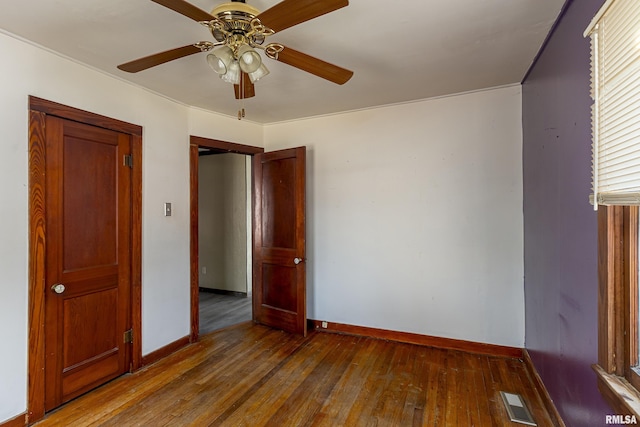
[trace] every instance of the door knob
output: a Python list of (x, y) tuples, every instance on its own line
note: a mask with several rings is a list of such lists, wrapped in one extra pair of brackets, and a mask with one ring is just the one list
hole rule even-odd
[(66, 289), (64, 285), (60, 283), (56, 284), (54, 284), (51, 288), (54, 292), (58, 294), (62, 294), (65, 290)]
[(304, 260), (301, 258), (296, 257), (295, 259), (294, 257), (294, 264), (298, 265), (300, 263)]

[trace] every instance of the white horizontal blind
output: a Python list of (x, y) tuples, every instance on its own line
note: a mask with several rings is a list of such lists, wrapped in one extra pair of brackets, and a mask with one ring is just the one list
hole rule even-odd
[(640, 205), (640, 0), (609, 0), (603, 7), (586, 33), (591, 36), (592, 48), (592, 96), (595, 102), (592, 109), (593, 139), (593, 202), (596, 209), (598, 204), (611, 204)]

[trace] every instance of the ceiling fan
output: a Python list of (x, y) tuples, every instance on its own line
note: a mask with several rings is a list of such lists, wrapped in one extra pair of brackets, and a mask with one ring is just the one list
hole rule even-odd
[(265, 56), (338, 84), (344, 84), (352, 77), (353, 72), (277, 43), (265, 43), (266, 39), (275, 33), (349, 5), (348, 0), (284, 0), (263, 12), (245, 3), (245, 0), (232, 0), (216, 7), (209, 13), (183, 0), (152, 0), (152, 1), (194, 20), (209, 28), (215, 41), (201, 41), (185, 46), (158, 53), (118, 65), (119, 70), (135, 73), (174, 60), (197, 53), (212, 51), (207, 56), (207, 61), (213, 70), (218, 73), (221, 79), (234, 85), (236, 100), (255, 96), (254, 83), (269, 72), (256, 49), (264, 50)]

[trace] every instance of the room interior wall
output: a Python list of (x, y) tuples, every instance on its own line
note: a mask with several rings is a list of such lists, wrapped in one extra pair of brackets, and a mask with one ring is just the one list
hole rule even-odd
[(591, 189), (590, 56), (589, 39), (583, 37), (583, 33), (604, 0), (582, 0), (571, 2), (523, 85), (523, 141), (526, 345), (533, 362), (562, 417), (569, 426), (603, 425), (607, 414), (613, 413), (601, 398), (591, 366), (597, 362), (598, 327), (597, 320), (597, 216), (589, 202)]
[(232, 153), (226, 154), (206, 155), (199, 157), (198, 235), (199, 255), (199, 287), (236, 292), (247, 293), (247, 207), (246, 156)]
[(266, 151), (301, 146), (307, 146), (307, 277), (308, 317), (318, 320), (519, 347), (524, 345), (521, 94), (520, 85), (374, 109), (264, 126)]
[[(0, 206), (0, 269), (3, 273), (0, 277), (0, 340), (4, 343), (0, 356), (0, 423), (26, 411), (27, 396), (28, 274), (28, 96), (32, 95), (139, 125), (143, 127), (143, 175), (142, 346), (144, 355), (189, 334), (189, 136), (192, 130), (205, 137), (230, 140), (260, 146), (262, 142), (262, 126), (246, 121), (239, 123), (235, 118), (193, 109), (84, 66), (0, 32), (0, 55), (6, 59), (0, 68), (0, 126), (2, 133), (0, 156), (4, 164), (0, 171), (0, 188), (3, 202)], [(173, 202), (173, 214), (170, 218), (163, 215), (163, 202)]]
[[(0, 33), (0, 54), (9, 59), (0, 68), (0, 123), (3, 133), (0, 156), (5, 162), (0, 183), (3, 195), (0, 252), (3, 275), (0, 279), (0, 337), (11, 349), (0, 353), (0, 422), (26, 411), (28, 304), (28, 211), (28, 95), (32, 95), (143, 126), (143, 355), (189, 334), (189, 134), (275, 149), (304, 145), (308, 147), (307, 225), (309, 317), (336, 322), (520, 347), (524, 344), (522, 224), (521, 93), (519, 85), (442, 98), (267, 126), (184, 106), (9, 36)], [(163, 203), (173, 203), (173, 216), (163, 217)]]

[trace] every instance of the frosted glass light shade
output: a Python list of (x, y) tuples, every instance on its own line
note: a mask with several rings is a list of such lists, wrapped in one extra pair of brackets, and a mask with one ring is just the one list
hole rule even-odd
[(259, 68), (255, 71), (251, 73), (248, 73), (249, 76), (252, 83), (256, 82), (261, 78), (269, 74), (270, 73), (266, 66), (262, 63)]
[(257, 52), (247, 45), (241, 45), (238, 49), (237, 54), (239, 65), (242, 71), (249, 73), (255, 72), (260, 66), (262, 62), (260, 56)]
[(233, 52), (228, 46), (224, 46), (220, 48), (207, 55), (206, 59), (210, 67), (218, 74), (223, 75), (228, 72), (230, 64), (234, 61)]
[(226, 74), (220, 75), (220, 78), (227, 83), (238, 84), (240, 83), (240, 67), (238, 61), (234, 60), (228, 65)]

